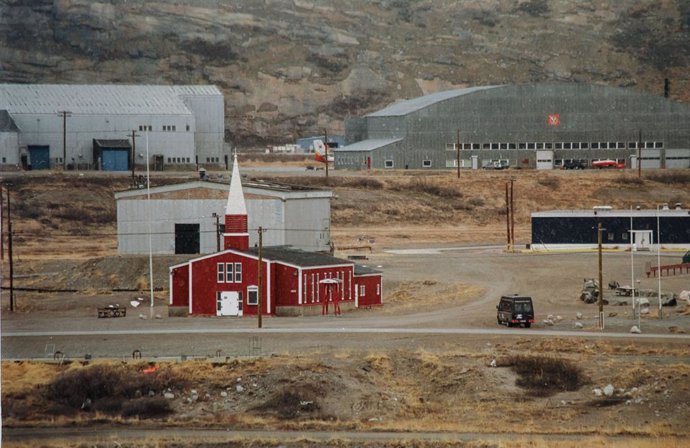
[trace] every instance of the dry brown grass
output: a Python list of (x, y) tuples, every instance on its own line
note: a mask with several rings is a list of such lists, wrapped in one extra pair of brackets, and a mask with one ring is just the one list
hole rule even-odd
[(392, 291), (388, 293), (384, 299), (386, 306), (382, 312), (397, 312), (419, 306), (420, 302), (430, 307), (448, 304), (458, 305), (466, 303), (473, 299), (478, 297), (483, 293), (483, 289), (475, 285), (469, 285), (461, 283), (439, 284), (435, 281), (431, 280), (417, 281), (404, 282), (400, 284)]

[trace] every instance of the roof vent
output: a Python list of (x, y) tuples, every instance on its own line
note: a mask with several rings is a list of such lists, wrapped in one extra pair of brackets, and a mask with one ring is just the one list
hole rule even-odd
[(682, 205), (679, 201), (678, 203), (675, 203), (675, 210), (682, 210)]
[(634, 208), (638, 211), (641, 210), (641, 206), (639, 205), (638, 205)]
[(662, 206), (662, 210), (669, 210), (669, 207), (667, 203), (664, 203)]

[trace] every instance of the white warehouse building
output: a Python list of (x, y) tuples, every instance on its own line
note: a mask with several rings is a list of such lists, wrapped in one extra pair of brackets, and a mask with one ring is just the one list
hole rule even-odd
[(149, 162), (154, 169), (162, 169), (167, 165), (227, 165), (227, 156), (224, 152), (224, 98), (219, 89), (212, 85), (191, 86), (131, 85), (58, 85), (36, 84), (0, 84), (0, 112), (4, 111), (16, 126), (17, 144), (8, 144), (6, 139), (0, 147), (0, 160), (5, 168), (15, 166), (25, 169), (46, 169), (59, 167), (116, 171), (127, 171), (134, 165), (146, 166), (146, 149), (148, 145)]
[[(228, 184), (205, 181), (197, 181), (151, 188), (151, 200), (147, 199), (147, 189), (130, 190), (116, 193), (118, 249), (121, 254), (148, 254), (149, 222), (151, 223), (152, 254), (204, 254), (216, 252), (223, 247), (222, 237), (225, 211), (228, 199)], [(333, 196), (331, 191), (264, 183), (242, 181), (248, 217), (249, 243), (254, 247), (258, 242), (258, 227), (263, 227), (263, 246), (287, 246), (309, 252), (324, 252), (330, 250), (330, 200)]]

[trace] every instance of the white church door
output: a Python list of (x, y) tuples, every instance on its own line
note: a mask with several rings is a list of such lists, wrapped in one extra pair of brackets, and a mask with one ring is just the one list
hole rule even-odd
[(224, 291), (219, 293), (217, 300), (217, 316), (242, 316), (242, 300), (239, 292), (235, 291)]

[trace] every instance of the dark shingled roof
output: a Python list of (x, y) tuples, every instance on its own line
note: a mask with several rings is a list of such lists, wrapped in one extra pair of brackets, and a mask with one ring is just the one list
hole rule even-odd
[[(354, 264), (350, 261), (331, 256), (327, 254), (312, 252), (307, 252), (283, 246), (262, 247), (262, 257), (275, 261), (280, 261), (303, 267), (313, 267), (345, 264), (348, 265)], [(245, 252), (258, 256), (258, 248), (251, 248)]]
[(131, 145), (129, 139), (94, 139), (94, 144), (101, 148), (112, 148), (131, 149)]

